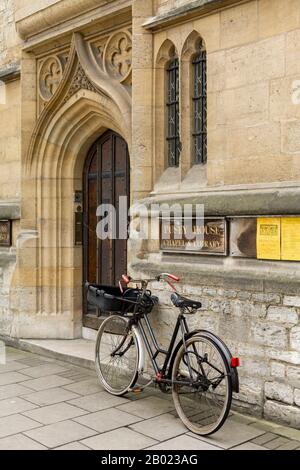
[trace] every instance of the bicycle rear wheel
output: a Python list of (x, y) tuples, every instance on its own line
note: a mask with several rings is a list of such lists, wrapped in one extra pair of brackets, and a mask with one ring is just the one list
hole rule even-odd
[(125, 394), (133, 387), (137, 380), (138, 376), (138, 368), (139, 354), (138, 347), (134, 333), (132, 329), (128, 329), (128, 319), (117, 315), (113, 315), (104, 320), (99, 330), (96, 341), (95, 360), (96, 372), (104, 388), (111, 394), (120, 396)]
[(186, 350), (183, 344), (175, 358), (172, 375), (173, 384), (172, 388), (173, 398), (176, 410), (179, 416), (188, 429), (197, 434), (202, 435), (208, 435), (217, 431), (224, 423), (228, 415), (231, 406), (232, 396), (232, 386), (228, 363), (224, 355), (217, 344), (211, 339), (203, 335), (195, 335), (186, 342)]

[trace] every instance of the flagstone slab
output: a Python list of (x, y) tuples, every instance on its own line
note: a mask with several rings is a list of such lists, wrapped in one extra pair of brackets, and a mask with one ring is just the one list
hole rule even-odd
[(21, 434), (17, 434), (4, 438), (0, 439), (0, 450), (47, 450), (47, 447), (44, 446)]
[(82, 415), (87, 412), (75, 406), (70, 405), (66, 403), (60, 403), (52, 405), (35, 409), (31, 411), (25, 412), (23, 414), (28, 417), (42, 424), (46, 425), (74, 418)]
[(94, 450), (140, 450), (155, 444), (157, 441), (154, 440), (139, 433), (129, 429), (125, 428), (121, 428), (84, 440), (83, 443), (89, 447)]
[(95, 434), (95, 431), (70, 420), (65, 421), (61, 422), (42, 427), (25, 432), (27, 436), (47, 447), (53, 448), (75, 441), (79, 441), (83, 439), (91, 436)]
[(109, 431), (118, 428), (130, 425), (141, 420), (141, 418), (130, 414), (115, 408), (105, 410), (89, 414), (75, 419), (75, 421), (79, 423), (89, 427), (101, 433)]

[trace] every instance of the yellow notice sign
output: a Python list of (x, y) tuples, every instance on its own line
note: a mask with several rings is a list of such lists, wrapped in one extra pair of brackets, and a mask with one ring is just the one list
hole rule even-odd
[(292, 218), (282, 218), (282, 242), (281, 259), (288, 261), (300, 261), (300, 218), (290, 217)]
[(281, 260), (281, 218), (257, 218), (257, 259)]

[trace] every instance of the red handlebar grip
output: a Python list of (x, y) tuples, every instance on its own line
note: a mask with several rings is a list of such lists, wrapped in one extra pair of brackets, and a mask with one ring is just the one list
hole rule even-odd
[(131, 283), (130, 282), (130, 279), (127, 275), (123, 274), (122, 277), (123, 281), (127, 284)]
[(172, 274), (169, 274), (168, 277), (177, 282), (180, 282), (180, 278)]

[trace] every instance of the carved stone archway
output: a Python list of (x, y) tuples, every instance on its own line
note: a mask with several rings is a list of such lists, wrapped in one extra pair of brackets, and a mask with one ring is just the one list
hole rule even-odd
[(21, 232), (18, 242), (18, 260), (13, 282), (13, 291), (12, 308), (15, 314), (11, 336), (26, 338), (72, 338), (80, 336), (82, 321), (82, 248), (74, 245), (74, 213), (76, 209), (74, 202), (74, 192), (82, 189), (82, 173), (85, 157), (90, 146), (105, 130), (112, 129), (127, 141), (130, 153), (131, 143), (131, 102), (130, 87), (124, 83), (123, 76), (116, 76), (109, 72), (113, 69), (101, 65), (96, 59), (92, 47), (78, 34), (74, 34), (66, 66), (60, 83), (54, 88), (55, 92), (41, 113), (32, 136), (30, 148), (23, 165), (22, 184), (22, 211)]

